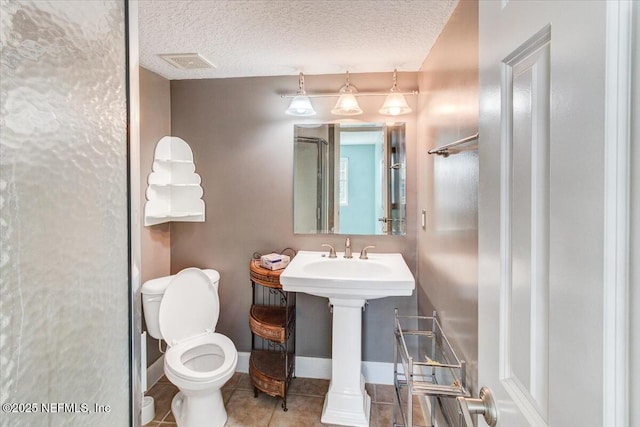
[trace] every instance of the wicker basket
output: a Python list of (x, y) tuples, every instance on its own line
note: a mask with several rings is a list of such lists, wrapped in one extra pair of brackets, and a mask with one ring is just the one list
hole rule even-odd
[[(288, 309), (285, 307), (277, 307), (258, 305), (251, 306), (249, 320), (251, 331), (262, 338), (280, 343), (284, 343), (287, 338), (287, 327), (295, 314), (295, 309)], [(290, 317), (287, 320), (287, 310)]]
[[(294, 357), (292, 353), (287, 353), (263, 351), (258, 350), (251, 353), (249, 367), (249, 373), (255, 387), (261, 391), (272, 396), (285, 397), (287, 383), (293, 367), (293, 361)], [(287, 363), (285, 366), (285, 358), (287, 358)]]
[(261, 285), (272, 288), (281, 288), (280, 280), (280, 276), (283, 270), (277, 270), (273, 271), (262, 267), (259, 259), (252, 259), (250, 262), (250, 274), (251, 280)]

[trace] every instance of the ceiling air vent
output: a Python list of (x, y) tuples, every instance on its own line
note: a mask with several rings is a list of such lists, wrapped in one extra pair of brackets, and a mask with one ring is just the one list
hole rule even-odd
[(216, 68), (216, 67), (197, 53), (185, 53), (183, 54), (160, 54), (159, 56), (163, 59), (168, 62), (175, 67), (179, 69), (189, 70), (192, 69), (201, 69)]

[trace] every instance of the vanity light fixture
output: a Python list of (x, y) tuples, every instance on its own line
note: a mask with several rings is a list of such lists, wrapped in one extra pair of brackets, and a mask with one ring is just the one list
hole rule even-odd
[(387, 115), (395, 116), (410, 113), (412, 110), (408, 105), (404, 96), (402, 93), (398, 92), (397, 85), (397, 69), (394, 69), (393, 76), (393, 85), (390, 92), (387, 96), (383, 105), (378, 111), (380, 114)]
[(332, 114), (339, 115), (349, 116), (362, 114), (363, 112), (358, 103), (354, 93), (357, 93), (357, 88), (350, 85), (349, 71), (346, 71), (346, 84), (341, 87), (339, 91), (340, 95), (335, 106), (331, 111)]
[(350, 84), (349, 71), (346, 72), (346, 83), (340, 88), (339, 92), (327, 93), (327, 92), (306, 94), (304, 87), (304, 77), (302, 73), (299, 74), (299, 90), (294, 94), (281, 94), (281, 98), (293, 98), (288, 109), (286, 110), (286, 114), (296, 116), (311, 116), (317, 114), (310, 103), (310, 98), (319, 97), (338, 97), (338, 100), (330, 113), (343, 116), (354, 116), (364, 113), (357, 101), (357, 97), (366, 96), (386, 96), (383, 106), (378, 110), (379, 114), (394, 116), (410, 113), (412, 110), (408, 105), (404, 95), (418, 95), (418, 90), (404, 91), (399, 91), (397, 87), (397, 68), (393, 74), (393, 85), (389, 92), (359, 92), (356, 87)]
[(304, 87), (304, 76), (302, 72), (300, 72), (299, 77), (299, 89), (296, 95), (291, 102), (288, 109), (285, 112), (286, 114), (296, 116), (312, 116), (316, 114), (315, 110), (314, 110), (309, 98), (306, 94)]

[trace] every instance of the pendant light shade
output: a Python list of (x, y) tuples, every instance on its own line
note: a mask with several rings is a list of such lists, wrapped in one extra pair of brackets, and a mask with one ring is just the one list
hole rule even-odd
[(346, 84), (339, 91), (341, 94), (335, 106), (331, 111), (332, 114), (338, 115), (349, 116), (362, 114), (363, 112), (358, 103), (356, 97), (352, 94), (358, 90), (350, 85), (349, 74), (347, 70)]
[(349, 116), (352, 115), (358, 115), (363, 113), (363, 111), (360, 107), (355, 96), (351, 93), (345, 93), (341, 94), (335, 106), (331, 111), (332, 114)]
[(285, 112), (286, 114), (296, 116), (312, 116), (316, 114), (315, 110), (314, 110), (309, 98), (306, 94), (304, 87), (304, 77), (301, 72), (299, 75), (299, 90), (296, 95), (292, 100), (288, 108)]
[(379, 113), (385, 115), (389, 115), (393, 116), (405, 114), (410, 113), (412, 110), (408, 105), (405, 98), (403, 94), (399, 93), (390, 93), (386, 98), (384, 103), (382, 107), (380, 108)]
[(316, 113), (311, 104), (310, 100), (307, 96), (303, 95), (298, 95), (294, 97), (285, 113), (289, 115), (298, 116), (311, 116), (316, 114)]
[(379, 114), (395, 116), (405, 114), (412, 112), (412, 109), (408, 105), (404, 96), (402, 93), (398, 93), (397, 84), (397, 70), (394, 70), (393, 79), (393, 85), (390, 92), (387, 96), (383, 105), (379, 110)]

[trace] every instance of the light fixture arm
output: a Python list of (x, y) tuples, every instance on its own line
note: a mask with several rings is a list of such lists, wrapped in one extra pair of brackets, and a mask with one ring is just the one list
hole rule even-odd
[(346, 83), (344, 88), (344, 92), (347, 93), (352, 93), (353, 91), (350, 86), (350, 77), (348, 69), (346, 72)]
[[(310, 98), (339, 97), (344, 92), (327, 92), (325, 93), (306, 93), (306, 96)], [(375, 91), (370, 92), (353, 92), (353, 95), (357, 97), (370, 96), (385, 96), (389, 95), (389, 91), (382, 92), (382, 91)], [(420, 91), (416, 90), (411, 90), (409, 91), (400, 91), (394, 92), (407, 96), (418, 95)], [(280, 94), (280, 98), (292, 98), (298, 95), (296, 93), (289, 93), (285, 94)], [(355, 86), (351, 86), (352, 90)]]
[(391, 89), (389, 91), (393, 93), (398, 92), (397, 83), (397, 69), (394, 69), (393, 76), (393, 84)]
[(302, 72), (300, 72), (299, 75), (299, 89), (297, 93), (299, 95), (306, 95), (305, 87), (304, 82), (304, 76)]

